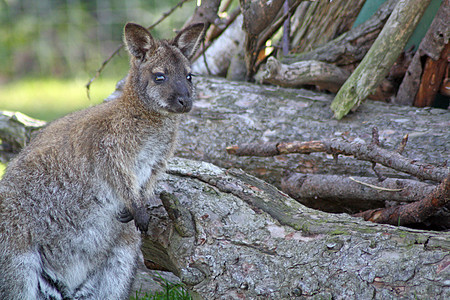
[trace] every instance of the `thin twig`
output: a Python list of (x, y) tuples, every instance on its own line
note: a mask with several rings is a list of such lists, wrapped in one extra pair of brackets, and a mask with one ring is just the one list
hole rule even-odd
[(207, 71), (208, 75), (211, 75), (212, 73), (209, 67), (206, 56), (206, 53), (205, 48), (206, 50), (205, 39), (204, 41), (203, 39), (202, 44), (204, 50), (201, 55), (202, 55), (203, 60)]
[[(278, 20), (274, 21), (271, 25), (266, 31), (262, 33), (262, 35), (258, 40), (256, 44), (254, 53), (258, 53), (263, 49), (266, 42), (282, 25), (287, 18), (291, 16), (291, 15), (298, 6), (302, 1), (296, 1), (289, 9), (288, 13), (283, 14)], [(259, 65), (263, 62), (263, 60), (259, 61), (255, 61), (253, 68), (254, 70), (258, 69)]]
[(284, 14), (288, 14), (288, 16), (284, 22), (283, 25), (283, 29), (282, 46), (282, 50), (283, 56), (284, 56), (288, 55), (290, 46), (290, 38), (289, 40), (290, 32), (290, 19), (291, 15), (289, 12), (289, 0), (285, 0), (284, 4), (283, 5), (283, 10)]
[(374, 185), (357, 180), (352, 177), (349, 177), (349, 179), (360, 184), (370, 187), (374, 189), (381, 190), (381, 191), (398, 192), (404, 190), (402, 189), (394, 189), (386, 188)]
[[(112, 59), (112, 58), (118, 54), (123, 47), (124, 46), (122, 43), (121, 45), (117, 47), (115, 51), (104, 61), (103, 62), (99, 69), (97, 69), (96, 73), (88, 82), (85, 86), (86, 86), (87, 94), (88, 99), (90, 99), (90, 87), (93, 82), (94, 81), (98, 78), (106, 66)], [(179, 7), (180, 7), (186, 2), (191, 1), (189, 0), (182, 0), (174, 6), (169, 10), (162, 15), (157, 21), (148, 27), (147, 28), (149, 31), (158, 25), (171, 14)]]
[(115, 55), (119, 53), (119, 51), (123, 48), (123, 44), (121, 44), (106, 60), (105, 59), (99, 69), (97, 69), (96, 73), (88, 82), (85, 86), (86, 86), (87, 96), (90, 101), (90, 87), (93, 82), (94, 81), (98, 78), (106, 66), (109, 62)]
[(196, 52), (197, 53), (193, 56), (192, 61), (196, 61), (199, 57), (205, 53), (206, 51), (213, 43), (231, 24), (237, 17), (241, 12), (239, 7), (235, 9), (234, 9), (224, 21), (223, 25), (211, 24), (210, 30), (208, 32), (204, 40), (204, 46)]

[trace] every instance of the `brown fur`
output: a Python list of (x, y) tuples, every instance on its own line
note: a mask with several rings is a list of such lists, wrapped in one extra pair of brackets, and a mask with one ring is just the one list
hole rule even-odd
[(0, 299), (60, 299), (67, 298), (124, 299), (128, 297), (140, 248), (140, 236), (132, 224), (125, 224), (118, 221), (118, 213), (124, 210), (134, 218), (137, 226), (142, 230), (147, 230), (148, 220), (142, 213), (148, 198), (152, 196), (157, 177), (164, 169), (167, 160), (173, 153), (180, 116), (191, 109), (194, 89), (190, 79), (190, 58), (197, 48), (202, 35), (203, 25), (197, 24), (182, 30), (173, 41), (156, 41), (144, 27), (130, 23), (125, 26), (124, 40), (130, 53), (130, 70), (122, 97), (69, 115), (51, 123), (10, 163), (0, 184)]

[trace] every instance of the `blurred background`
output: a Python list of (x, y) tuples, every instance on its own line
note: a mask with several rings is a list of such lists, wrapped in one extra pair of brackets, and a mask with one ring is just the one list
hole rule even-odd
[[(112, 92), (117, 81), (127, 74), (128, 66), (128, 57), (124, 50), (109, 63), (99, 78), (92, 85), (89, 100), (85, 86), (105, 59), (107, 59), (122, 42), (122, 32), (124, 24), (129, 21), (135, 22), (147, 27), (152, 24), (179, 2), (179, 0), (126, 0), (0, 0), (0, 110), (17, 110), (36, 118), (49, 121), (74, 110), (98, 103)], [(153, 36), (160, 38), (169, 38), (174, 36), (174, 30), (180, 28), (192, 14), (197, 3), (191, 0), (185, 3), (152, 31)]]

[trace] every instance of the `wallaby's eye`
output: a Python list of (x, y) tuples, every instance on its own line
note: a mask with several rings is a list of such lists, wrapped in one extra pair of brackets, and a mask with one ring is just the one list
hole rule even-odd
[(190, 83), (192, 81), (192, 77), (195, 76), (194, 74), (190, 73), (186, 76), (186, 78)]
[(154, 82), (157, 83), (161, 83), (165, 81), (166, 80), (166, 76), (162, 73), (158, 73), (160, 72), (154, 74)]

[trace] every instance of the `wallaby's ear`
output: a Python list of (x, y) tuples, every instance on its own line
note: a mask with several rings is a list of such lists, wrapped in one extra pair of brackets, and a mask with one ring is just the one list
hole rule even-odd
[(202, 23), (197, 23), (189, 26), (180, 31), (173, 41), (173, 45), (179, 48), (185, 56), (190, 60), (200, 45), (201, 42), (204, 36), (204, 29), (205, 25)]
[(137, 24), (133, 23), (126, 23), (124, 30), (124, 41), (129, 53), (138, 59), (143, 60), (147, 52), (156, 46), (155, 42), (149, 31), (145, 28)]

